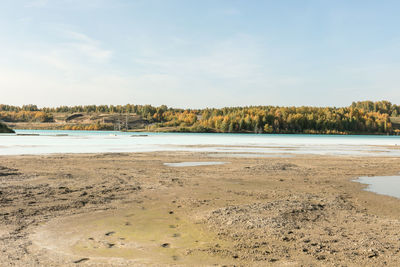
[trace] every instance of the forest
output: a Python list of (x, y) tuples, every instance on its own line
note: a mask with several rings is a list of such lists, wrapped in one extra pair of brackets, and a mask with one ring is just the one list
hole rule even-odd
[[(317, 107), (303, 106), (299, 107), (261, 106), (235, 107), (196, 109), (181, 109), (171, 108), (164, 105), (157, 107), (149, 105), (111, 105), (63, 106), (51, 108), (39, 108), (35, 105), (14, 106), (6, 105), (0, 105), (0, 120), (7, 122), (29, 122), (52, 123), (56, 114), (64, 113), (71, 114), (79, 113), (96, 114), (137, 114), (147, 122), (145, 131), (207, 132), (240, 133), (276, 133), (295, 134), (299, 133), (312, 134), (396, 134), (400, 133), (396, 118), (400, 116), (400, 106), (393, 104), (388, 101), (360, 101), (352, 103), (349, 107)], [(89, 130), (109, 129), (113, 127), (96, 122), (92, 125), (72, 126), (65, 126), (66, 129)]]

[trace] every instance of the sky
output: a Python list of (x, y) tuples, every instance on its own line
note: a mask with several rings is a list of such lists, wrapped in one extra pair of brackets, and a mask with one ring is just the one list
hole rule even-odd
[(105, 104), (149, 104), (157, 106), (164, 104), (172, 107), (191, 108), (260, 105), (303, 106), (347, 106), (358, 100), (387, 100), (400, 105), (400, 1), (383, 0), (200, 0), (0, 0), (0, 103), (13, 105), (34, 104), (42, 106)]

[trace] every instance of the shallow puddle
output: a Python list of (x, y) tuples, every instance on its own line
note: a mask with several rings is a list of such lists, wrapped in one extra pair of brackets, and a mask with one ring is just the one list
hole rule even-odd
[(295, 156), (296, 155), (288, 154), (266, 154), (258, 153), (260, 154), (254, 153), (218, 153), (214, 154), (208, 154), (208, 156), (213, 157), (231, 157), (236, 158), (234, 157), (241, 158), (291, 158)]
[(140, 207), (114, 213), (99, 213), (83, 216), (77, 216), (66, 219), (61, 222), (53, 222), (44, 226), (38, 230), (34, 237), (35, 243), (44, 248), (61, 253), (73, 255), (77, 259), (84, 259), (91, 262), (95, 261), (108, 262), (116, 258), (124, 259), (130, 263), (147, 264), (180, 264), (189, 265), (201, 262), (206, 265), (226, 263), (227, 259), (213, 256), (205, 252), (217, 247), (222, 249), (227, 246), (224, 241), (219, 240), (216, 235), (208, 231), (201, 225), (192, 222), (183, 216), (158, 205), (151, 207)]
[(164, 163), (164, 165), (171, 167), (186, 167), (201, 166), (216, 165), (220, 165), (228, 163), (226, 162), (180, 162), (176, 163)]
[(368, 187), (364, 190), (368, 191), (375, 192), (374, 193), (386, 195), (394, 197), (400, 198), (400, 176), (377, 176), (373, 177), (361, 177), (358, 179), (353, 181), (355, 181), (364, 184), (368, 184)]

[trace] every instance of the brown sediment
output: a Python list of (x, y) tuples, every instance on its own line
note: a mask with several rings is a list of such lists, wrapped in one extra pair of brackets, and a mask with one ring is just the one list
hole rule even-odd
[(350, 181), (360, 176), (397, 174), (400, 170), (399, 158), (310, 156), (255, 158), (220, 158), (224, 165), (188, 167), (179, 168), (164, 166), (164, 162), (216, 161), (206, 153), (163, 152), (159, 153), (130, 153), (0, 157), (0, 260), (3, 265), (31, 266), (88, 265), (92, 266), (117, 265), (174, 265), (191, 266), (198, 265), (257, 266), (282, 265), (305, 266), (400, 266), (400, 200), (364, 191), (363, 185)]

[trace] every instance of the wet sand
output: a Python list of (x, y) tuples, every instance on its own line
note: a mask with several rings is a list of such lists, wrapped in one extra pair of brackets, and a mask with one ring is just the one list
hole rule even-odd
[(2, 266), (149, 266), (199, 266), (385, 266), (400, 266), (400, 200), (361, 190), (365, 186), (351, 181), (359, 176), (396, 175), (400, 172), (399, 158), (347, 157), (300, 155), (286, 158), (280, 157), (218, 157), (218, 160), (227, 164), (189, 167), (168, 167), (164, 163), (216, 161), (209, 153), (164, 152), (160, 153), (122, 153), (34, 156), (0, 156), (0, 261)]

